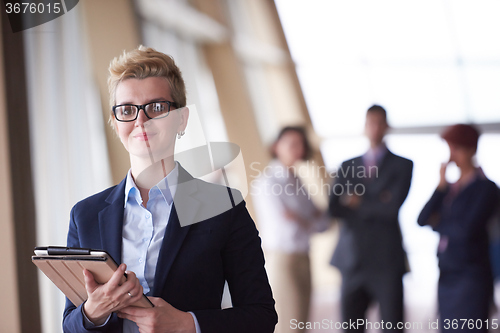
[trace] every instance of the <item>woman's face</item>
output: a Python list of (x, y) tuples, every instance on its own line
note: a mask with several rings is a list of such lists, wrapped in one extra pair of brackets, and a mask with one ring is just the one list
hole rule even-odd
[(303, 158), (305, 151), (302, 134), (295, 131), (289, 131), (282, 135), (282, 136), (278, 141), (275, 148), (275, 152), (278, 159), (286, 166), (292, 166), (294, 163)]
[(450, 162), (453, 162), (460, 168), (464, 166), (472, 164), (472, 159), (475, 154), (475, 150), (472, 148), (470, 148), (450, 143), (448, 143), (450, 150)]
[[(174, 151), (176, 134), (184, 130), (187, 124), (188, 112), (187, 107), (180, 110), (173, 110), (166, 117), (158, 119), (149, 119), (145, 114), (143, 110), (139, 111), (137, 120), (129, 122), (122, 122), (115, 120), (115, 125), (116, 131), (122, 143), (132, 158), (133, 157), (144, 159), (149, 159), (153, 163), (165, 158), (173, 156)], [(127, 104), (142, 105), (156, 101), (172, 101), (169, 84), (166, 79), (158, 77), (151, 77), (143, 79), (127, 79), (118, 84), (115, 97), (116, 105)]]

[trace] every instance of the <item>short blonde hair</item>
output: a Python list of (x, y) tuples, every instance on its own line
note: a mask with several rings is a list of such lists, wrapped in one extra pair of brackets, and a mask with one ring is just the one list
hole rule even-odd
[[(161, 77), (166, 79), (169, 84), (172, 98), (178, 109), (186, 106), (186, 93), (185, 84), (180, 70), (175, 63), (174, 59), (170, 56), (147, 47), (141, 45), (138, 48), (128, 52), (124, 51), (122, 55), (112, 60), (108, 69), (110, 75), (108, 79), (108, 85), (110, 97), (110, 107), (114, 106), (116, 102), (116, 90), (118, 85), (123, 81), (130, 78), (143, 79), (150, 77)], [(114, 117), (111, 110), (110, 124), (114, 129)]]

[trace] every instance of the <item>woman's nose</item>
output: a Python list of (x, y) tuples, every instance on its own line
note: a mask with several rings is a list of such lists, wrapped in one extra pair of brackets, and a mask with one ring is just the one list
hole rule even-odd
[(137, 126), (140, 126), (144, 124), (146, 122), (150, 120), (146, 115), (144, 109), (139, 109), (138, 112), (137, 118), (135, 122), (136, 127)]

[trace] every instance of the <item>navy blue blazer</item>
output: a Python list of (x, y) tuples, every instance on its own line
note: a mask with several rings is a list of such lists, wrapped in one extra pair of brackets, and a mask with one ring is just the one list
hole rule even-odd
[[(455, 319), (468, 318), (472, 320), (487, 320), (489, 315), (491, 302), (493, 295), (493, 278), (490, 264), (489, 247), (489, 240), (487, 228), (489, 221), (498, 205), (499, 195), (497, 185), (479, 174), (476, 179), (462, 189), (458, 194), (452, 195), (449, 187), (444, 191), (436, 190), (419, 215), (418, 221), (420, 225), (431, 225), (435, 231), (439, 232), (441, 237), (438, 253), (440, 273), (438, 289), (439, 311), (442, 319)], [(487, 332), (484, 326), (482, 329), (468, 330), (472, 332)]]
[[(366, 170), (361, 156), (345, 161), (338, 172), (336, 181), (333, 185), (329, 205), (329, 212), (332, 217), (340, 218), (342, 222), (337, 246), (331, 261), (344, 275), (356, 272), (371, 275), (378, 272), (390, 272), (403, 275), (407, 270), (406, 254), (402, 245), (402, 238), (398, 218), (399, 210), (406, 198), (411, 184), (413, 165), (412, 161), (387, 151), (381, 162), (377, 167), (378, 173), (372, 168), (372, 177), (368, 178), (370, 170)], [(352, 209), (342, 204), (342, 197), (349, 191), (354, 192), (355, 188), (359, 194), (363, 191), (359, 207)]]
[[(210, 184), (192, 177), (183, 168), (179, 166), (179, 182), (185, 182), (186, 186), (178, 187), (158, 260), (154, 282), (153, 296), (162, 298), (176, 308), (183, 311), (192, 311), (196, 316), (203, 333), (266, 332), (273, 332), (277, 319), (272, 295), (264, 265), (264, 259), (257, 229), (246, 208), (245, 203), (239, 192), (222, 186)], [(67, 244), (71, 247), (80, 247), (106, 250), (117, 263), (121, 263), (123, 218), (124, 212), (125, 178), (120, 184), (85, 199), (74, 206), (71, 213)], [(76, 307), (67, 299), (63, 322), (64, 332), (73, 333), (88, 332), (83, 326), (82, 305)], [(213, 210), (214, 198), (228, 198), (228, 192), (232, 207), (220, 214), (197, 223), (181, 227), (178, 216), (178, 207), (183, 206), (187, 207), (181, 215), (194, 219), (205, 216)], [(114, 313), (108, 323), (97, 331), (106, 332), (122, 332), (123, 321)], [(233, 308), (221, 310), (221, 302), (225, 281), (228, 282)], [(175, 205), (181, 200), (188, 205)]]
[(454, 197), (449, 198), (449, 187), (444, 191), (436, 190), (421, 212), (418, 218), (418, 223), (423, 226), (429, 224), (446, 239), (446, 246), (438, 253), (439, 263), (441, 273), (467, 273), (476, 277), (481, 273), (491, 274), (489, 254), (489, 239), (487, 229), (487, 225), (498, 206), (499, 194), (496, 184), (479, 174), (476, 179), (469, 184)]

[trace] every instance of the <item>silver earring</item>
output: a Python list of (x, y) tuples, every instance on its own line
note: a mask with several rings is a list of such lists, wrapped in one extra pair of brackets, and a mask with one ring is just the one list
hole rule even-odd
[(182, 132), (177, 133), (177, 138), (180, 139), (185, 133), (185, 131), (180, 131)]

